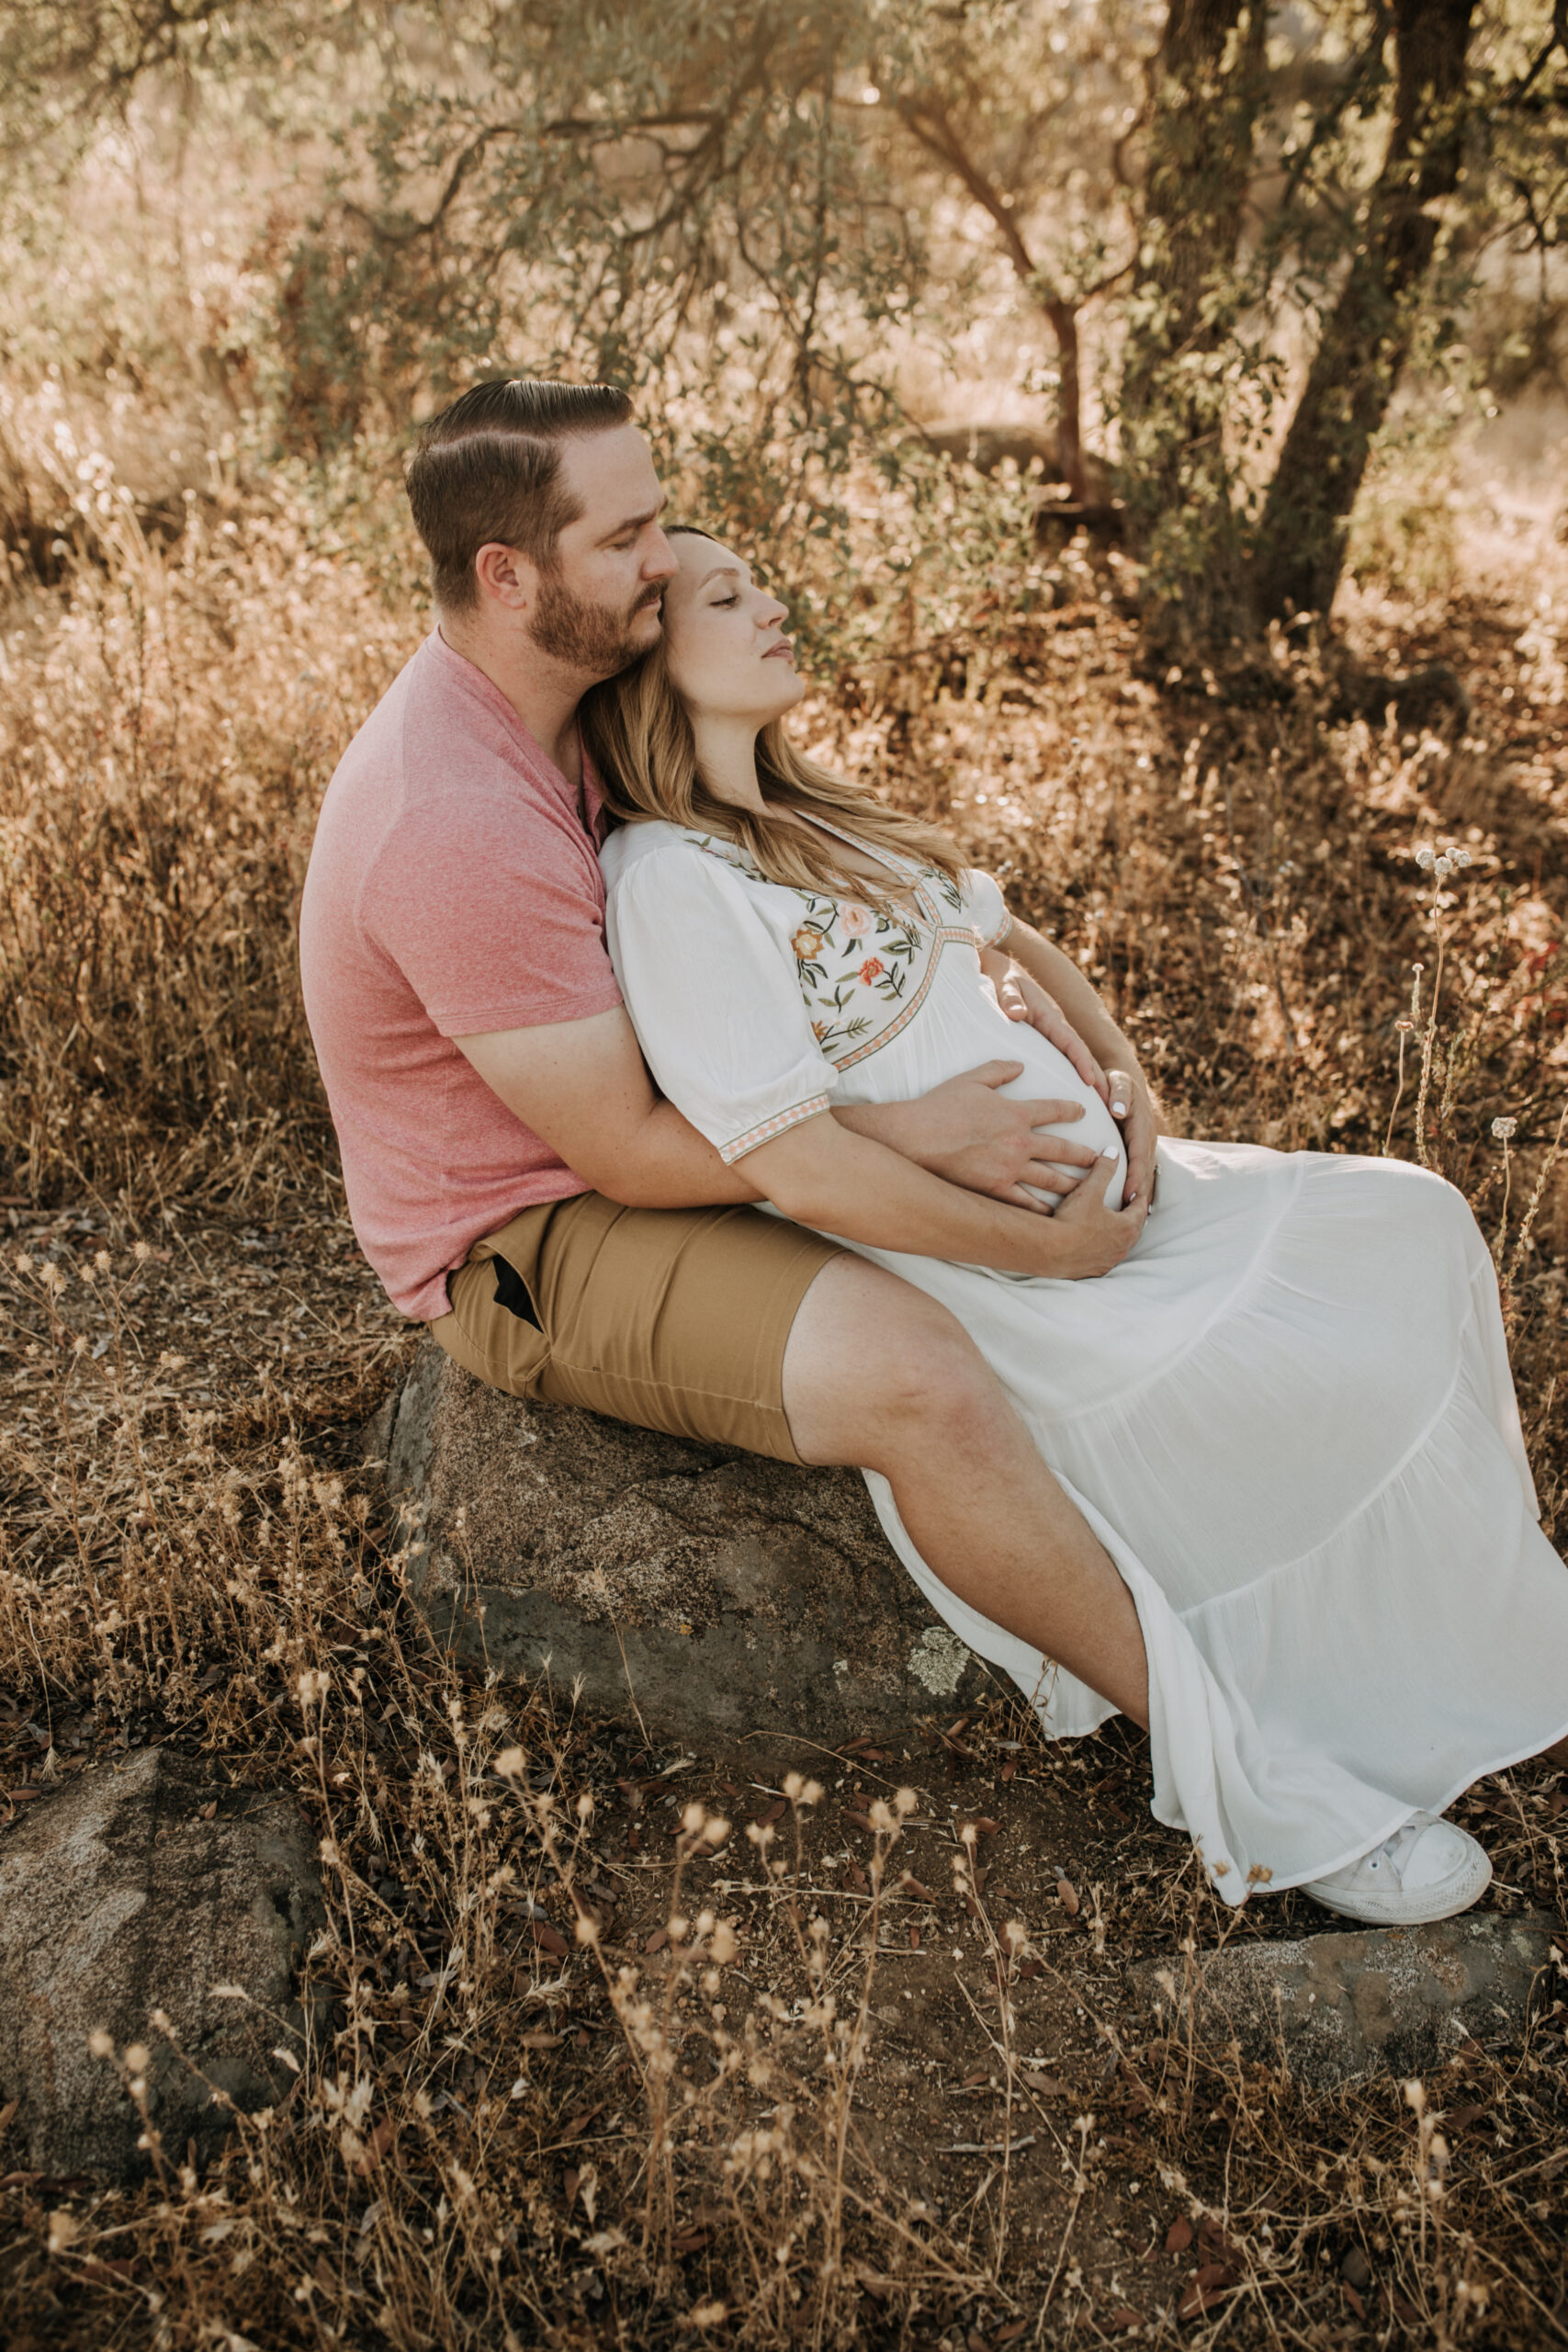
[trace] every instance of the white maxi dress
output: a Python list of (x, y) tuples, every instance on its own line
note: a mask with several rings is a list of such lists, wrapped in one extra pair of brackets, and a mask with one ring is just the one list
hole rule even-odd
[[(847, 1243), (942, 1302), (963, 1324), (1003, 1382), (1046, 1461), (1106, 1546), (1134, 1595), (1148, 1655), (1155, 1815), (1193, 1838), (1216, 1892), (1232, 1902), (1329, 1873), (1379, 1843), (1420, 1807), (1440, 1812), (1472, 1781), (1568, 1733), (1568, 1572), (1540, 1532), (1507, 1361), (1494, 1264), (1466, 1202), (1441, 1179), (1402, 1161), (1162, 1139), (1156, 1206), (1129, 1258), (1100, 1280), (1035, 1279)], [(1056, 1048), (1002, 1012), (977, 957), (1010, 923), (997, 883), (975, 871), (961, 885), (910, 864), (910, 913), (768, 883), (733, 843), (657, 821), (615, 831), (604, 849), (610, 952), (647, 1060), (662, 1091), (729, 1161), (833, 1104), (911, 1098), (990, 1058), (1026, 1065), (1009, 1092), (1082, 1101), (1087, 1115), (1060, 1133), (1119, 1154), (1108, 1197), (1118, 1201), (1125, 1167), (1116, 1123)], [(864, 1474), (888, 1539), (934, 1608), (967, 1645), (1012, 1676), (1055, 1736), (1089, 1732), (1114, 1712), (1099, 1696), (949, 1591), (914, 1550), (884, 1478)]]

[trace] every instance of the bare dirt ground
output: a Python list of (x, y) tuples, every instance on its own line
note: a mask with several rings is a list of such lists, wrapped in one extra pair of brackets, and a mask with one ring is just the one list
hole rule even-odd
[[(1445, 2146), (1440, 2209), (1423, 2197), (1432, 2148), (1397, 2082), (1314, 2099), (1275, 2073), (1161, 2041), (1128, 1995), (1130, 1964), (1228, 1937), (1310, 1933), (1336, 1924), (1300, 1895), (1224, 1913), (1201, 1888), (1183, 1841), (1150, 1820), (1144, 1741), (1122, 1730), (1054, 1750), (1002, 1693), (981, 1716), (913, 1723), (904, 1739), (834, 1751), (759, 1736), (721, 1756), (646, 1747), (637, 1728), (572, 1720), (570, 1699), (487, 1688), (431, 1656), (393, 1578), (386, 1599), (337, 1619), (320, 1595), (320, 1656), (360, 1681), (355, 1709), (317, 1749), (285, 1662), (202, 1671), (188, 1711), (119, 1709), (55, 1690), (0, 1716), (0, 1768), (13, 1816), (107, 1751), (171, 1737), (204, 1755), (213, 1784), (291, 1780), (312, 1815), (351, 1845), (338, 1906), (354, 1931), (316, 1966), (338, 1998), (334, 2063), (372, 2021), (376, 2096), (360, 2137), (376, 2160), (344, 2168), (308, 2225), (265, 2247), (234, 2330), (256, 2342), (400, 2338), (377, 2283), (390, 2171), (410, 2235), (439, 2213), (452, 2165), (482, 2179), (510, 2241), (495, 2280), (497, 2336), (583, 2347), (647, 2342), (733, 2337), (762, 2279), (789, 2319), (796, 2269), (819, 2267), (822, 2199), (836, 2193), (843, 2219), (828, 2342), (939, 2346), (1227, 2336), (1239, 2342), (1431, 2341), (1492, 2341), (1488, 2296), (1551, 2335), (1562, 2326), (1562, 2006), (1550, 2001), (1527, 2049), (1471, 2047), (1425, 2088)], [(94, 1215), (12, 1213), (14, 1238), (39, 1265), (81, 1266), (104, 1243), (130, 1269), (116, 1305), (79, 1280), (59, 1300), (96, 1347), (104, 1336), (159, 1375), (143, 1407), (254, 1459), (269, 1420), (291, 1417), (311, 1476), (353, 1479), (359, 1423), (410, 1348), (339, 1223), (265, 1229), (176, 1218), (140, 1262)], [(10, 2171), (0, 2307), (11, 2345), (158, 2337), (159, 2238), (182, 2233), (193, 2245), (245, 2202), (237, 2151), (231, 2185), (115, 2195)], [(517, 1872), (495, 1905), (482, 1999), (455, 1994), (451, 1860), (421, 1857), (420, 1772), (435, 1745), (499, 1814), (493, 1842)], [(1562, 1775), (1534, 1767), (1484, 1782), (1462, 1810), (1498, 1861), (1490, 1907), (1561, 1909)], [(60, 1408), (40, 1317), (16, 1331), (6, 1377), (27, 1435), (46, 1447)], [(529, 1740), (522, 1782), (503, 1772), (453, 1749), (456, 1707), (477, 1725), (495, 1707)], [(737, 2173), (736, 2145), (773, 2130), (794, 2184)], [(650, 2003), (671, 2061), (668, 2100), (653, 2098), (635, 2002)], [(201, 2306), (236, 2309), (229, 2266), (209, 2259)], [(904, 1789), (915, 1804), (891, 1845), (871, 1813)], [(682, 1831), (693, 1806), (730, 1825), (716, 1849)], [(551, 1848), (531, 1809), (545, 1790), (571, 1833)], [(51, 2214), (86, 2218), (70, 2254), (48, 2252)], [(1417, 2247), (1419, 2221), (1449, 2232), (1440, 2267)], [(713, 1984), (713, 1922), (724, 1921), (735, 1948)], [(663, 2112), (666, 2179), (649, 2135)]]

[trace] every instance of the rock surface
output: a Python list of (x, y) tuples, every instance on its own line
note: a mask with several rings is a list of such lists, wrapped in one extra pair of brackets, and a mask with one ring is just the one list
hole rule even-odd
[(761, 1731), (805, 1735), (826, 1745), (964, 1709), (992, 1684), (991, 1672), (929, 1610), (885, 1540), (861, 1479), (845, 1469), (801, 1470), (724, 1447), (690, 1444), (565, 1407), (535, 1406), (485, 1387), (426, 1342), (399, 1398), (370, 1428), (370, 1451), (387, 1461), (387, 1483), (424, 1547), (411, 1562), (414, 1592), (438, 1636), (463, 1653), (533, 1677), (546, 1667), (563, 1693), (581, 1677), (584, 1705), (678, 1738)]
[[(150, 2050), (149, 2109), (170, 2158), (181, 2162), (193, 2138), (199, 2156), (210, 2154), (228, 2130), (226, 2113), (150, 2021), (162, 2008), (180, 2047), (208, 2078), (246, 2109), (271, 2103), (291, 2077), (266, 2055), (299, 2022), (292, 1981), (306, 1943), (324, 1918), (314, 1838), (288, 1799), (247, 1791), (226, 1793), (213, 1820), (202, 1819), (206, 1776), (166, 1747), (136, 1752), (122, 1767), (92, 1767), (33, 1806), (0, 1841), (0, 2103), (19, 2100), (6, 2155), (48, 2175), (124, 2177), (147, 2169), (148, 2156), (136, 2146), (141, 2126), (116, 2065), (89, 2052), (89, 2036), (102, 2028), (119, 2048), (141, 2041)], [(249, 2001), (217, 1996), (219, 1984), (241, 1986)]]
[(1332, 1932), (1300, 1940), (1238, 1942), (1189, 1962), (1180, 1958), (1144, 1963), (1131, 1973), (1134, 1990), (1168, 2036), (1185, 2040), (1195, 2020), (1198, 2040), (1218, 2049), (1235, 2039), (1247, 2057), (1280, 2064), (1309, 2087), (1329, 2088), (1379, 2074), (1412, 2075), (1441, 2064), (1467, 2037), (1486, 2042), (1522, 2030), (1537, 1974), (1551, 1962), (1551, 1923), (1536, 1917), (1472, 1914), (1417, 1928)]

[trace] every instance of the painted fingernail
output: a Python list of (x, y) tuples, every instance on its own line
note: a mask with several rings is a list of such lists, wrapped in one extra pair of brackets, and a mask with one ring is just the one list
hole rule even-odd
[(1104, 1159), (1114, 1161), (1119, 1156), (1115, 1148), (1111, 1147), (1106, 1147), (1100, 1156)]
[(1111, 1105), (1113, 1114), (1119, 1116), (1126, 1114), (1127, 1103), (1122, 1099), (1113, 1099)]

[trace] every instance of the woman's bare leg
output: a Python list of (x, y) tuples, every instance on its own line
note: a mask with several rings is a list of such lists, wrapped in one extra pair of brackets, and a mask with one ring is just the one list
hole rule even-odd
[(806, 1461), (873, 1468), (887, 1478), (911, 1539), (928, 1565), (961, 1599), (1067, 1669), (1121, 1711), (1146, 1727), (1148, 1714), (1147, 1665), (1135, 1606), (1113, 1563), (1051, 1474), (996, 1377), (957, 1320), (934, 1301), (882, 1269), (847, 1253), (827, 1263), (804, 1298), (788, 1340), (784, 1367), (784, 1403), (796, 1447)]

